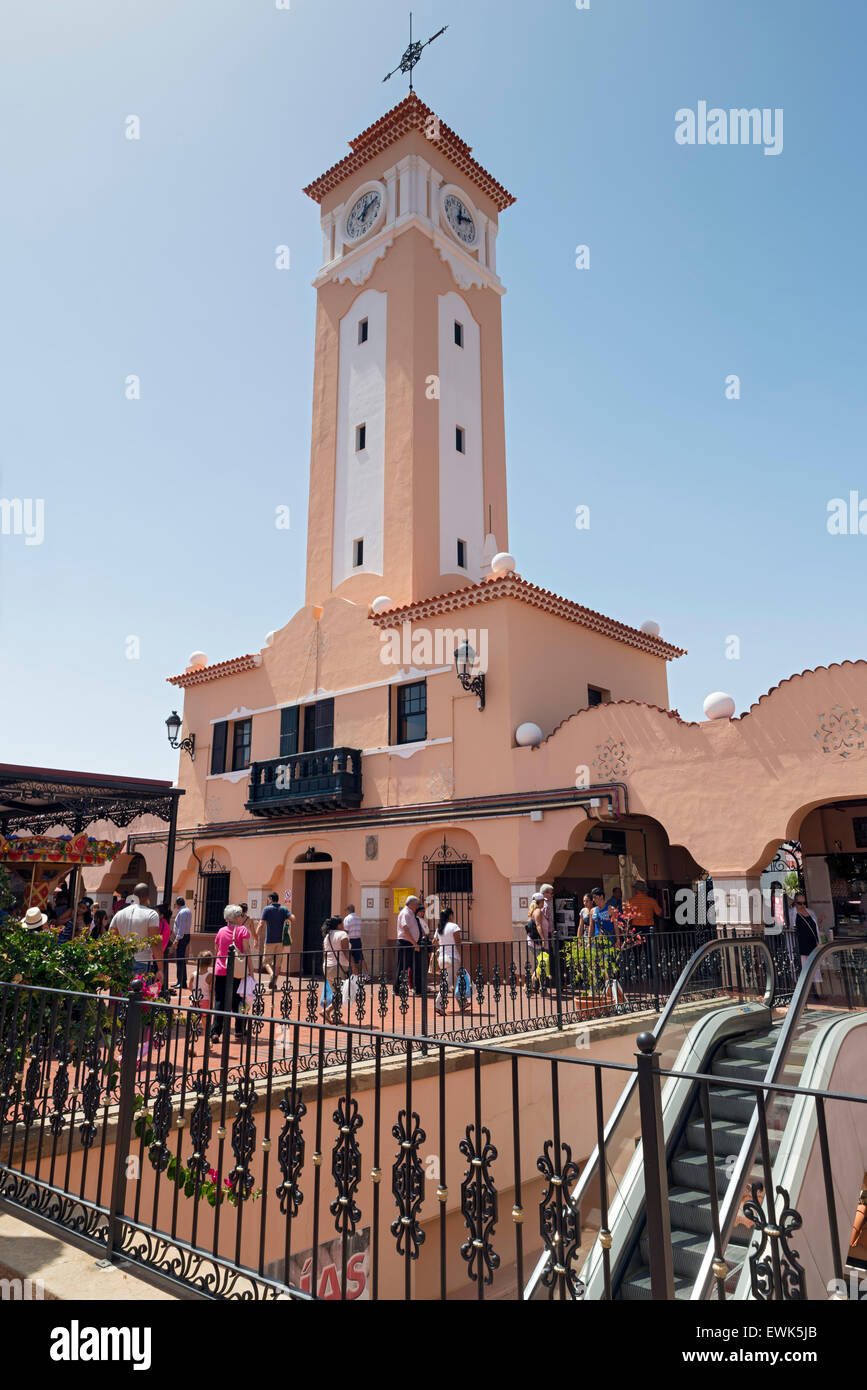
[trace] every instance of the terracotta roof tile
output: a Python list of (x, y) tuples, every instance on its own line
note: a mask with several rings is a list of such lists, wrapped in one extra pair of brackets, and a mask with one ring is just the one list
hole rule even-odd
[(179, 675), (166, 678), (168, 683), (184, 688), (254, 669), (260, 665), (262, 658), (258, 655), (249, 654), (194, 670), (189, 670)]
[(437, 595), (425, 600), (373, 616), (371, 620), (377, 628), (392, 628), (404, 621), (430, 617), (502, 598), (514, 598), (666, 660), (671, 660), (684, 655), (685, 651), (662, 640), (605, 616), (530, 583), (517, 574), (512, 573), (493, 577), (460, 589)]
[[(410, 131), (424, 129), (428, 120), (437, 115), (412, 92), (401, 102), (349, 143), (352, 153), (326, 171), (303, 190), (314, 201), (319, 202), (343, 181)], [(515, 203), (515, 198), (472, 157), (471, 147), (440, 119), (438, 147), (463, 174), (491, 199), (500, 212)]]

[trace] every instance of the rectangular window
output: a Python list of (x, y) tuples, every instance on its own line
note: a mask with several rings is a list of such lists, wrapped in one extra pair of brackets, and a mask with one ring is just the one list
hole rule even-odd
[(279, 757), (283, 758), (295, 755), (298, 751), (299, 721), (299, 707), (289, 707), (281, 709), (281, 719)]
[(364, 561), (364, 542), (362, 537), (353, 541), (353, 567), (357, 568), (363, 565)]
[(252, 731), (252, 719), (235, 721), (233, 733), (233, 744), (232, 771), (245, 770), (250, 764), (251, 739)]
[(213, 726), (211, 754), (211, 765), (210, 769), (211, 775), (223, 774), (226, 769), (226, 760), (228, 725), (228, 721), (221, 721)]
[(358, 341), (359, 345), (366, 343), (368, 341), (369, 333), (369, 322), (367, 318), (364, 318), (359, 321), (358, 330)]
[(366, 450), (366, 424), (360, 424), (356, 430), (356, 452), (360, 452)]
[(425, 741), (427, 737), (426, 681), (398, 687), (396, 692), (397, 706), (397, 744)]
[(610, 692), (604, 689), (588, 686), (588, 706), (592, 708), (610, 701)]
[(334, 699), (330, 698), (311, 705), (307, 705), (304, 710), (304, 752), (310, 752), (334, 747)]
[(454, 328), (454, 340), (456, 345), (462, 349), (464, 346), (464, 330), (463, 326), (459, 321), (455, 321)]
[(466, 542), (461, 539), (457, 539), (457, 564), (459, 568), (464, 569), (467, 567), (466, 556), (467, 551)]
[(463, 455), (466, 451), (466, 433), (464, 427), (456, 426), (456, 450)]

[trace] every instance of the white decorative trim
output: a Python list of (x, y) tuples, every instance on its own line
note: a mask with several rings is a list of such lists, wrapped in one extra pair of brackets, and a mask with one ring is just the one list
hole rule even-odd
[[(351, 687), (313, 692), (308, 692), (294, 700), (255, 709), (245, 709), (243, 717), (250, 717), (293, 707), (305, 705), (334, 696), (344, 696), (430, 677), (454, 672), (454, 666), (441, 666), (443, 667), (399, 669), (396, 675), (380, 681), (366, 683)], [(221, 715), (208, 721), (212, 725), (227, 721), (234, 716)]]
[(357, 286), (364, 284), (370, 277), (377, 262), (382, 259), (393, 242), (393, 236), (389, 235), (379, 244), (367, 250), (365, 254), (358, 257), (344, 258), (339, 267), (331, 277), (340, 284), (348, 281)]
[(431, 747), (452, 743), (454, 739), (450, 737), (438, 738), (409, 744), (394, 745), (362, 750), (362, 756), (370, 756), (378, 754), (387, 753), (405, 758), (412, 757), (415, 753)]
[(232, 783), (237, 783), (250, 777), (250, 767), (247, 768), (221, 774), (209, 774), (206, 778), (206, 782), (217, 781), (226, 781)]
[(441, 258), (448, 266), (457, 285), (464, 290), (468, 290), (474, 287), (483, 288), (489, 285), (489, 277), (481, 266), (475, 262), (468, 262), (468, 258), (455, 255), (456, 248), (441, 241), (437, 240), (436, 245)]

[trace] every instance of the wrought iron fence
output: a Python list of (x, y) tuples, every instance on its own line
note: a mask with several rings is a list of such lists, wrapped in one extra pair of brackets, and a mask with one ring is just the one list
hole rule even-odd
[[(603, 1228), (613, 1191), (605, 1147), (605, 1114), (629, 1077), (638, 1073), (651, 1268), (657, 1297), (672, 1296), (663, 1225), (651, 1218), (665, 1207), (664, 1155), (659, 1153), (661, 1079), (678, 1074), (699, 1086), (719, 1085), (719, 1077), (661, 1070), (643, 1035), (635, 1065), (434, 1037), (406, 1036), (354, 1026), (260, 1016), (258, 1035), (243, 1017), (238, 1059), (231, 1065), (231, 1015), (144, 997), (136, 983), (128, 1001), (7, 984), (0, 986), (0, 1205), (111, 1260), (122, 1259), (161, 1285), (212, 1299), (520, 1299), (529, 1270), (542, 1254), (548, 1257), (541, 1287), (547, 1298), (580, 1299), (581, 1219), (572, 1194), (586, 1155), (599, 1144), (598, 1193)], [(756, 1297), (791, 1297), (792, 1233), (799, 1227), (785, 1194), (776, 1193), (765, 1135), (761, 1142), (762, 1181), (742, 1211), (756, 1232)], [(825, 1109), (864, 1101), (866, 1097), (737, 1082), (756, 1094), (796, 1094), (821, 1106), (822, 1157), (829, 1229), (837, 1230), (831, 1175), (835, 1126), (824, 1123)], [(832, 1238), (829, 1279), (843, 1266)], [(715, 1158), (710, 1140), (705, 1158), (715, 1182)]]
[[(418, 950), (409, 969), (401, 970), (395, 947), (365, 949), (359, 963), (339, 962), (324, 980), (320, 953), (286, 951), (280, 946), (237, 957), (233, 1009), (247, 1016), (234, 1025), (239, 1036), (252, 1029), (254, 1058), (258, 1056), (263, 1019), (271, 1015), (312, 1025), (319, 1021), (431, 1038), (477, 1041), (552, 1028), (561, 1030), (575, 1023), (653, 1009), (659, 1012), (701, 939), (686, 931), (632, 937), (621, 945), (607, 938), (565, 938), (546, 950), (520, 942), (464, 943), (458, 953)], [(709, 956), (691, 982), (689, 998), (699, 999), (759, 986), (764, 965), (760, 956), (745, 955), (729, 963), (725, 957)], [(782, 999), (789, 998), (801, 964), (788, 933), (774, 943), (777, 988)], [(198, 1005), (211, 1003), (203, 967), (193, 959), (183, 966), (190, 985), (188, 1002)], [(315, 1051), (313, 1037), (307, 1036), (308, 1052)]]

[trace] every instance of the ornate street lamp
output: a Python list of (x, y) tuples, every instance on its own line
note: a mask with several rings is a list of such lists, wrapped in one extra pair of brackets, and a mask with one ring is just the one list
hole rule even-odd
[(478, 697), (478, 710), (485, 710), (485, 673), (475, 674), (476, 653), (468, 641), (464, 640), (457, 647), (454, 654), (457, 677), (462, 687), (466, 692), (474, 694)]
[(173, 749), (187, 752), (193, 762), (195, 759), (195, 735), (191, 734), (182, 740), (178, 740), (182, 722), (181, 718), (175, 710), (165, 721), (170, 745)]

